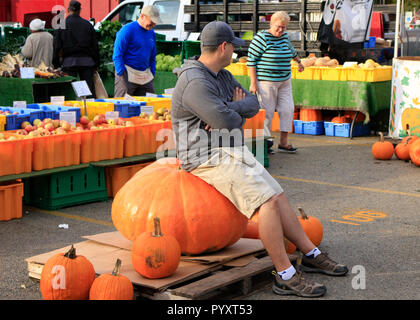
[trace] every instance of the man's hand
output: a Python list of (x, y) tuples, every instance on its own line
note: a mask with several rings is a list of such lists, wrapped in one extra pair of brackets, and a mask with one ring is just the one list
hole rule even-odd
[(233, 98), (232, 101), (240, 101), (244, 99), (246, 95), (241, 88), (237, 87), (234, 90)]

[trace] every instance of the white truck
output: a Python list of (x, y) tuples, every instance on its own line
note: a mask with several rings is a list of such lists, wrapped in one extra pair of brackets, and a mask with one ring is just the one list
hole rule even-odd
[[(123, 25), (138, 19), (142, 8), (147, 5), (151, 5), (155, 6), (159, 9), (162, 22), (162, 24), (155, 25), (154, 30), (158, 33), (166, 36), (166, 41), (177, 40), (197, 40), (197, 34), (191, 34), (184, 31), (184, 24), (191, 21), (191, 16), (188, 14), (184, 14), (184, 5), (192, 4), (190, 0), (146, 0), (142, 1), (134, 0), (125, 0), (113, 9), (102, 21), (120, 21)], [(200, 1), (199, 4), (210, 4), (223, 3), (223, 1)], [(244, 0), (238, 0), (230, 2), (242, 3), (247, 2)], [(95, 24), (95, 28), (99, 28), (101, 21)]]

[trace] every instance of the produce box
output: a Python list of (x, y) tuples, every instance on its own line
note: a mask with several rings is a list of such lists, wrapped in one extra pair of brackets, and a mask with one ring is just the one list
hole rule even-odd
[(319, 135), (323, 135), (324, 133), (324, 121), (311, 121), (293, 120), (294, 129), (294, 133), (299, 134)]
[(157, 54), (163, 53), (163, 54), (172, 56), (179, 55), (180, 55), (182, 59), (183, 41), (163, 41), (157, 40), (156, 43)]
[[(0, 140), (0, 176), (20, 174), (23, 173), (28, 173), (32, 171), (32, 159), (33, 143), (32, 139), (22, 139), (17, 135), (6, 131), (1, 133), (5, 140)], [(13, 136), (15, 140), (6, 140)]]
[(138, 101), (123, 100), (123, 99), (119, 100), (113, 99), (97, 99), (96, 102), (109, 102), (114, 103), (114, 111), (118, 111), (119, 113), (119, 117), (124, 118), (128, 118), (132, 117), (139, 116), (141, 112), (141, 106), (146, 105), (146, 102)]
[(341, 74), (343, 70), (343, 68), (341, 67), (320, 67), (321, 76), (321, 80), (341, 81)]
[(42, 209), (51, 210), (56, 210), (65, 207), (91, 202), (102, 201), (106, 201), (108, 197), (106, 186), (105, 171), (103, 167), (96, 167), (90, 166), (87, 168), (60, 172), (42, 176), (25, 179), (25, 204), (32, 205)]
[(153, 105), (153, 110), (156, 111), (160, 109), (161, 108), (165, 108), (169, 110), (170, 110), (171, 106), (171, 98), (167, 98), (163, 97), (162, 98), (158, 97), (150, 97), (136, 96), (132, 98), (134, 98), (138, 101), (142, 101), (146, 102), (146, 105), (149, 106)]
[(86, 163), (104, 160), (118, 159), (123, 157), (124, 151), (124, 145), (125, 131), (126, 127), (113, 127), (105, 125), (101, 125), (103, 128), (96, 130), (88, 130), (80, 131), (81, 135), (80, 154), (80, 163)]
[(109, 197), (115, 197), (120, 188), (137, 173), (137, 172), (153, 162), (130, 165), (111, 166), (105, 168), (106, 180), (107, 189)]
[(0, 183), (0, 221), (7, 221), (16, 218), (22, 218), (22, 199), (24, 192), (23, 183), (19, 180), (15, 180), (15, 181)]
[[(325, 134), (326, 136), (330, 136), (345, 137), (349, 138), (350, 136), (351, 124), (349, 123), (335, 123), (326, 121), (324, 122)], [(353, 137), (369, 135), (370, 131), (370, 125), (368, 124), (359, 123), (355, 123), (353, 129), (352, 135)]]
[[(59, 117), (58, 112), (50, 108), (49, 106), (40, 104), (29, 104), (28, 103), (27, 108), (32, 109), (39, 110), (43, 112), (42, 118), (37, 118), (41, 120), (42, 120), (46, 118), (55, 119), (59, 119)], [(33, 123), (32, 121), (31, 124)]]
[(232, 63), (226, 67), (224, 68), (227, 70), (231, 72), (233, 76), (234, 75), (248, 75), (248, 68), (246, 64), (247, 63), (241, 63), (237, 62), (239, 63)]
[[(123, 119), (132, 121), (136, 125), (124, 127), (125, 132), (124, 147), (124, 157), (129, 157), (160, 152), (162, 148), (171, 149), (175, 149), (175, 145), (173, 139), (172, 129), (172, 125), (171, 121), (149, 120), (138, 117), (134, 117), (129, 119)], [(166, 139), (164, 138), (166, 133)], [(164, 131), (163, 129), (168, 129)]]
[(383, 81), (387, 81), (392, 79), (392, 66), (382, 66), (374, 68), (348, 68), (348, 80), (351, 81), (378, 82)]
[(0, 115), (0, 131), (4, 131), (5, 130), (6, 122), (6, 116), (2, 115)]
[[(15, 130), (20, 129), (21, 125), (22, 122), (26, 121), (30, 121), (31, 117), (30, 116), (30, 112), (22, 113), (21, 113), (17, 110), (13, 110), (13, 108), (9, 107), (0, 107), (0, 110), (5, 112), (7, 111), (13, 114), (10, 115), (6, 115), (6, 130)], [(15, 114), (12, 113), (17, 113)]]
[[(114, 103), (108, 102), (98, 102), (89, 101), (87, 102), (86, 103), (87, 115), (89, 119), (89, 120), (93, 120), (95, 116), (100, 114), (104, 114), (109, 111), (114, 111)], [(65, 103), (64, 103), (66, 107), (76, 107), (80, 108), (80, 116), (76, 119), (78, 120), (81, 116), (85, 115), (85, 111), (84, 102), (82, 101), (65, 101)]]
[(313, 80), (314, 74), (314, 67), (306, 67), (303, 72), (298, 72), (298, 70), (296, 66), (296, 71), (295, 75), (296, 79), (300, 79)]
[(63, 167), (80, 164), (81, 136), (81, 132), (69, 132), (65, 134), (36, 137), (32, 138), (33, 142), (32, 167), (32, 171), (36, 171), (54, 168)]
[[(254, 117), (246, 119), (246, 120), (243, 126), (245, 139), (253, 137), (254, 138), (258, 136), (263, 136), (264, 134), (263, 129), (264, 131), (264, 123), (265, 119), (266, 111), (265, 109), (260, 109), (258, 113)], [(261, 129), (261, 132), (257, 132), (257, 129)]]
[(186, 41), (183, 41), (182, 53), (183, 51), (182, 57), (182, 61), (196, 55), (200, 55), (201, 54), (201, 50), (200, 47), (201, 41), (191, 41), (185, 40)]

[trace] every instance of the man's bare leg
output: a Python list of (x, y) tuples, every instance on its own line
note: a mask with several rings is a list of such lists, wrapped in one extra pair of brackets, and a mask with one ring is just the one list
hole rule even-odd
[(314, 245), (309, 239), (300, 224), (295, 213), (287, 200), (287, 199), (283, 192), (281, 195), (275, 195), (260, 207), (258, 220), (259, 226), (259, 236), (272, 260), (277, 271), (285, 270), (291, 266), (290, 260), (287, 255), (283, 240), (283, 236), (296, 245), (302, 252), (307, 253), (316, 247)]

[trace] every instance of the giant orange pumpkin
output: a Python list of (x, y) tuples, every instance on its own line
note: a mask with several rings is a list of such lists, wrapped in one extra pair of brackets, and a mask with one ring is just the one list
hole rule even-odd
[(125, 276), (120, 274), (121, 260), (117, 259), (113, 272), (110, 274), (103, 274), (96, 278), (93, 283), (90, 289), (89, 296), (89, 300), (133, 300), (134, 294), (134, 289), (132, 284), (130, 280)]
[[(248, 222), (246, 230), (242, 237), (245, 238), (259, 239), (259, 229), (258, 231), (259, 226), (258, 224), (259, 212), (256, 212)], [(287, 253), (290, 254), (294, 253), (296, 250), (296, 246), (291, 242), (284, 238), (284, 242), (285, 248)]]
[(140, 234), (146, 231), (152, 231), (154, 227), (154, 217), (159, 216), (163, 233), (173, 235), (177, 240), (181, 248), (181, 252), (185, 254), (198, 254), (217, 251), (233, 244), (239, 239), (245, 231), (248, 219), (236, 209), (229, 199), (203, 180), (180, 168), (179, 162), (173, 157), (159, 160), (139, 171), (119, 190), (114, 199), (111, 212), (114, 225), (120, 233), (128, 239), (133, 240)]
[(132, 265), (137, 272), (144, 277), (152, 279), (157, 279), (167, 277), (173, 274), (176, 270), (179, 264), (181, 255), (180, 247), (176, 239), (171, 234), (162, 234), (159, 217), (154, 217), (154, 223), (155, 223), (153, 232), (144, 232), (137, 237), (134, 241), (132, 249)]
[(89, 300), (89, 291), (93, 282), (95, 279), (95, 273), (94, 268), (90, 261), (85, 257), (81, 255), (76, 255), (76, 251), (72, 244), (69, 251), (65, 253), (59, 253), (48, 259), (43, 268), (41, 273), (40, 284), (40, 289), (43, 299), (48, 300)]
[(372, 145), (372, 147), (371, 151), (374, 158), (380, 160), (390, 160), (392, 157), (394, 153), (394, 147), (392, 143), (388, 141), (384, 141), (384, 137), (382, 133), (383, 132), (379, 132), (380, 136), (380, 140), (376, 142)]
[(315, 218), (316, 217), (306, 215), (306, 214), (302, 208), (298, 208), (300, 215), (298, 218), (301, 224), (304, 231), (308, 237), (315, 246), (319, 246), (322, 240), (323, 236), (323, 228), (322, 224), (319, 219)]

